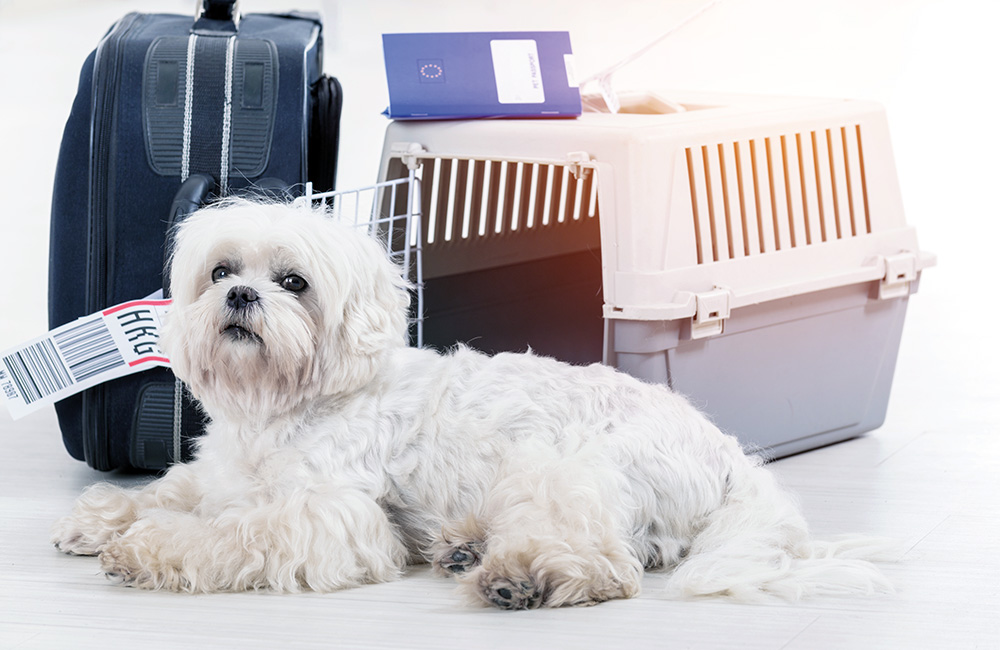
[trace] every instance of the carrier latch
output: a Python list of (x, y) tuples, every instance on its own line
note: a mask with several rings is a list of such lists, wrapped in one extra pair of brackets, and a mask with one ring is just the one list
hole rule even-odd
[(718, 287), (710, 291), (695, 294), (696, 310), (691, 323), (691, 339), (698, 339), (721, 334), (724, 330), (724, 322), (730, 315), (730, 302), (731, 294), (728, 289)]
[(570, 172), (576, 180), (585, 180), (592, 171), (590, 164), (594, 160), (589, 153), (581, 151), (567, 153), (567, 159), (569, 163), (567, 166)]
[(427, 150), (423, 146), (418, 143), (412, 142), (397, 142), (392, 144), (391, 150), (394, 157), (398, 157), (405, 166), (411, 171), (417, 170), (421, 165), (422, 154), (426, 154)]
[(908, 295), (910, 282), (916, 280), (916, 255), (911, 252), (903, 252), (898, 254), (887, 256), (883, 258), (885, 273), (879, 287), (879, 299), (885, 299), (895, 298)]

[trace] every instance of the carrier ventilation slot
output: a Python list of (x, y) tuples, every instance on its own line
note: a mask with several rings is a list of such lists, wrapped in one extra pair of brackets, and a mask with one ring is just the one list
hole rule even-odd
[(871, 233), (861, 129), (860, 124), (843, 127), (693, 147), (685, 149), (697, 252), (699, 264), (812, 245)]
[(592, 172), (579, 179), (564, 165), (502, 160), (447, 158), (423, 158), (420, 170), (425, 244), (433, 246), (474, 239), (511, 236), (522, 232), (549, 228), (595, 218), (598, 214), (597, 194)]
[[(425, 156), (416, 160), (415, 176), (419, 179), (420, 235), (411, 232), (409, 244), (416, 248), (418, 235), (423, 254), (423, 272), (426, 279), (529, 263), (556, 257), (585, 253), (597, 259), (600, 255), (600, 221), (595, 172), (586, 168), (578, 175), (574, 174), (569, 163), (524, 160)], [(386, 179), (407, 176), (408, 170), (401, 158), (391, 158), (386, 171)], [(388, 211), (391, 206), (384, 204), (381, 210)]]

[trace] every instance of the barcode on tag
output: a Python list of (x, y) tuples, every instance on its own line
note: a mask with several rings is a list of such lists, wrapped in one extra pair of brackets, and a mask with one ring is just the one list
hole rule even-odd
[(23, 397), (24, 401), (29, 404), (39, 399), (69, 386), (72, 382), (69, 372), (56, 350), (51, 340), (45, 340), (4, 357), (3, 362), (12, 380)]
[(54, 340), (69, 366), (69, 370), (77, 382), (83, 381), (97, 374), (124, 364), (125, 362), (103, 320), (98, 318), (91, 321), (86, 321), (67, 330), (53, 335)]
[(124, 303), (57, 328), (45, 335), (0, 355), (0, 390), (14, 419), (103, 382), (156, 366), (169, 366), (169, 362), (159, 349), (158, 342), (161, 319), (169, 307), (170, 300), (143, 300)]

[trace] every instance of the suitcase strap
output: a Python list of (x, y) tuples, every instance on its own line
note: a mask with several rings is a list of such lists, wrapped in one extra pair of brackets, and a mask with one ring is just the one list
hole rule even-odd
[(144, 132), (151, 166), (159, 175), (179, 177), (182, 181), (197, 173), (210, 174), (219, 184), (219, 194), (228, 194), (234, 172), (248, 179), (258, 177), (265, 171), (270, 155), (275, 116), (278, 80), (278, 62), (276, 47), (270, 41), (217, 33), (192, 33), (186, 37), (168, 37), (157, 40), (149, 49), (145, 71)]
[[(237, 36), (220, 37), (191, 34), (188, 39), (184, 96), (184, 114), (182, 152), (180, 176), (183, 183), (193, 171), (210, 173), (219, 179), (220, 193), (224, 195), (228, 191), (229, 155), (232, 121), (233, 57)], [(199, 62), (196, 74), (195, 61)]]

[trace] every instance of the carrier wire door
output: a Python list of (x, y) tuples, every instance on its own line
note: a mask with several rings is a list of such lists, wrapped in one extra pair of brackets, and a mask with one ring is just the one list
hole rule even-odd
[(461, 343), (488, 353), (527, 350), (577, 363), (601, 362), (603, 347), (602, 311), (603, 307), (599, 212), (594, 171), (562, 160), (534, 160), (433, 155), (422, 152), (405, 162), (402, 155), (389, 161), (386, 179), (416, 177), (422, 190), (418, 210), (421, 223), (425, 293), (423, 331), (425, 344), (443, 350)]
[(410, 329), (409, 336), (411, 345), (422, 348), (424, 341), (424, 285), (422, 263), (422, 245), (420, 209), (421, 205), (420, 179), (412, 171), (401, 177), (359, 189), (313, 193), (311, 183), (307, 183), (305, 195), (296, 199), (296, 204), (317, 202), (323, 205), (331, 218), (364, 230), (379, 242), (410, 282), (411, 290)]

